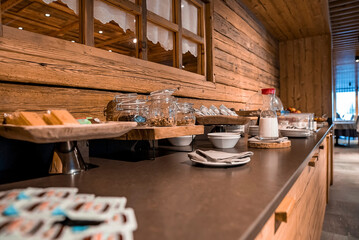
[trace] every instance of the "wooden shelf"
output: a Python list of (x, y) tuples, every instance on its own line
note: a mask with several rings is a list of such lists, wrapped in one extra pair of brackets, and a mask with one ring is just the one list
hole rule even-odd
[(137, 127), (131, 130), (127, 133), (115, 139), (122, 140), (157, 140), (162, 139), (182, 136), (189, 135), (197, 135), (204, 134), (204, 126), (202, 125), (194, 125), (190, 126), (186, 126), (164, 127)]

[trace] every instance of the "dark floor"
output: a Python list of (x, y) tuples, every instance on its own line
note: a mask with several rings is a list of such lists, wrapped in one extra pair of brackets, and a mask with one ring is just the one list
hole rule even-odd
[(334, 182), (330, 189), (330, 193), (329, 202), (326, 208), (326, 210), (321, 240), (359, 240), (359, 148), (358, 139), (350, 139), (350, 145), (348, 146), (348, 141), (344, 139), (339, 139), (339, 144), (342, 146), (334, 146)]

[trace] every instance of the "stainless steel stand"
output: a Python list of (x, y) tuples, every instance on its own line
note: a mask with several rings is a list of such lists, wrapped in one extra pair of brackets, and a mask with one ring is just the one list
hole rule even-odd
[(56, 143), (54, 153), (53, 160), (50, 168), (49, 173), (74, 174), (87, 170), (87, 166), (85, 163), (77, 146), (77, 141), (69, 141), (65, 142)]

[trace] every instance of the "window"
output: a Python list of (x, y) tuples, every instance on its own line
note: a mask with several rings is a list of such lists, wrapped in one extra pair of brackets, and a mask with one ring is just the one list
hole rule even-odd
[(199, 0), (123, 0), (119, 1), (113, 0), (51, 0), (23, 1), (1, 0), (1, 10), (2, 24), (13, 27), (70, 41), (82, 43), (112, 52), (126, 55), (181, 69), (206, 76), (206, 55), (212, 55), (205, 52), (212, 50), (209, 46), (206, 50), (206, 38), (205, 27), (206, 19), (210, 17), (205, 15), (210, 4)]
[(335, 120), (340, 121), (354, 121), (358, 113), (358, 79), (359, 73), (358, 69), (359, 69), (358, 63), (352, 62), (353, 63), (348, 63), (337, 65), (335, 68), (335, 105), (336, 115)]

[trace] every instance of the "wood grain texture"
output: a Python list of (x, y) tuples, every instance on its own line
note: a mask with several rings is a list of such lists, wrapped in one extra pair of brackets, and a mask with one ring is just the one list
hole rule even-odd
[(309, 0), (301, 1), (293, 1), (279, 0), (275, 1), (271, 0), (241, 0), (257, 17), (265, 26), (273, 36), (282, 41), (291, 40), (330, 33), (328, 7), (328, 2), (324, 0), (313, 1)]
[(317, 163), (315, 167), (306, 166), (294, 185), (288, 193), (285, 198), (291, 198), (295, 200), (291, 216), (288, 220), (288, 222), (280, 224), (275, 234), (274, 239), (320, 239), (326, 204), (326, 171), (327, 173), (326, 156), (322, 154), (326, 151), (316, 149), (316, 152), (319, 152)]
[(332, 90), (331, 67), (331, 44), (329, 35), (318, 36), (293, 40), (280, 43), (280, 89), (281, 94), (280, 97), (283, 103), (284, 107), (294, 107), (304, 112), (311, 112), (318, 116), (326, 114), (330, 117), (332, 116), (332, 105), (331, 94)]
[(204, 133), (204, 126), (202, 125), (193, 125), (189, 126), (185, 126), (165, 127), (138, 127), (134, 129), (133, 129), (124, 135), (115, 139), (126, 140), (156, 140), (175, 137), (190, 135), (199, 135)]
[[(243, 108), (251, 95), (261, 88), (266, 87), (276, 87), (279, 91), (279, 70), (278, 43), (236, 0), (216, 0), (206, 4), (213, 7), (212, 25), (205, 31), (212, 31), (213, 43), (207, 42), (207, 46), (213, 44), (214, 51), (212, 56), (213, 62), (212, 70), (215, 80), (202, 75), (126, 56), (63, 40), (4, 26), (4, 37), (0, 38), (0, 71), (1, 91), (7, 95), (6, 104), (1, 104), (0, 114), (21, 109), (26, 110), (46, 110), (60, 105), (79, 117), (88, 116), (95, 116), (103, 119), (102, 110), (117, 92), (134, 92), (145, 94), (160, 89), (180, 87), (174, 95), (182, 101), (194, 102), (196, 108), (203, 104), (209, 106), (213, 103), (216, 107), (224, 103), (227, 107), (238, 109)], [(87, 101), (81, 101), (76, 104), (74, 97), (76, 92), (81, 97), (86, 97)], [(24, 105), (26, 98), (35, 100)], [(140, 33), (143, 42), (146, 33)], [(50, 101), (43, 101), (45, 95)], [(45, 94), (36, 94), (37, 90)], [(8, 90), (14, 94), (6, 94)], [(142, 51), (144, 58), (146, 52)]]

